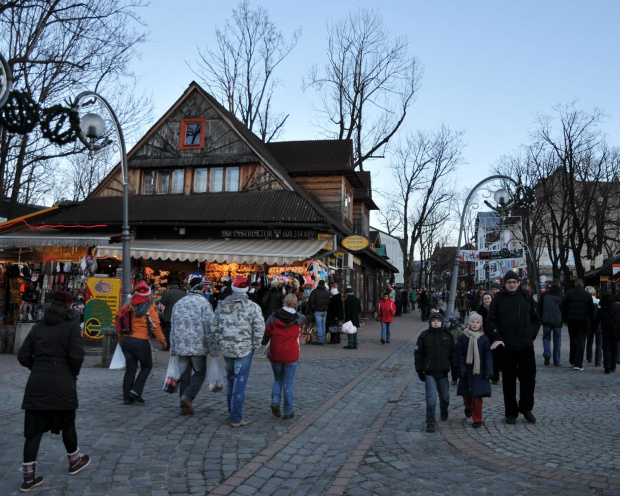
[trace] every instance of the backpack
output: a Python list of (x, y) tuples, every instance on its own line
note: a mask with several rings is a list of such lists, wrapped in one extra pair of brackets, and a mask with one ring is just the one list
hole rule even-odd
[(116, 315), (115, 324), (116, 330), (119, 336), (126, 336), (132, 334), (131, 327), (131, 317), (132, 309), (131, 305), (123, 305), (119, 311)]

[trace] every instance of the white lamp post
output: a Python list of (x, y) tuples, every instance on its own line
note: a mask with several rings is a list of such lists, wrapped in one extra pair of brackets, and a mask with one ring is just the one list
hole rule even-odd
[(0, 109), (2, 109), (7, 101), (10, 90), (13, 82), (11, 69), (8, 63), (2, 54), (0, 52)]
[[(74, 110), (79, 111), (82, 102), (85, 98), (90, 97), (97, 99), (107, 110), (112, 118), (116, 132), (118, 136), (121, 150), (121, 169), (123, 189), (123, 197), (122, 244), (122, 304), (128, 302), (131, 296), (130, 238), (128, 197), (128, 169), (126, 147), (124, 138), (118, 118), (106, 100), (97, 93), (90, 91), (84, 91), (77, 96), (73, 104)], [(88, 149), (93, 150), (101, 149), (112, 142), (108, 140), (102, 143), (96, 143), (105, 133), (105, 122), (98, 114), (88, 113), (81, 117), (80, 125), (81, 131), (78, 136)]]

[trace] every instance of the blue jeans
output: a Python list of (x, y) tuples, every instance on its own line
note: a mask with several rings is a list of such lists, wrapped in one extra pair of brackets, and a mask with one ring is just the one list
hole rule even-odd
[(327, 311), (322, 312), (314, 312), (317, 330), (317, 343), (324, 343)]
[(358, 345), (358, 333), (356, 332), (352, 334), (347, 334), (347, 341), (349, 347), (350, 345), (353, 349), (357, 349)]
[[(543, 357), (553, 357), (553, 361), (554, 365), (558, 365), (561, 361), (561, 335), (562, 327), (555, 327), (544, 325), (543, 328)], [(551, 352), (551, 338), (553, 335), (553, 355)]]
[[(131, 400), (129, 394), (132, 391), (139, 396), (141, 396), (147, 379), (150, 374), (152, 367), (152, 353), (150, 341), (146, 339), (139, 339), (128, 336), (123, 338), (121, 345), (122, 350), (126, 360), (126, 368), (123, 381), (123, 397), (125, 401)], [(136, 377), (138, 362), (140, 365), (140, 371)]]
[(426, 375), (425, 378), (426, 414), (426, 423), (435, 423), (436, 419), (435, 415), (437, 399), (439, 394), (440, 410), (441, 413), (447, 413), (449, 405), (449, 382), (448, 377), (436, 378), (430, 375)]
[(231, 357), (224, 357), (227, 376), (227, 403), (231, 422), (237, 423), (243, 420), (243, 405), (245, 397), (245, 393), (253, 356), (253, 351), (247, 355), (239, 358)]
[(179, 382), (179, 390), (180, 398), (186, 400), (193, 401), (200, 390), (205, 380), (207, 367), (206, 356), (179, 356), (179, 367), (181, 375)]
[(589, 329), (586, 344), (586, 358), (588, 362), (592, 362), (593, 354), (593, 344), (595, 347), (594, 358), (595, 364), (600, 365), (602, 362), (602, 332), (595, 332)]
[(390, 332), (391, 322), (381, 322), (381, 339), (386, 341), (390, 341)]
[(296, 369), (298, 362), (286, 363), (271, 362), (274, 378), (271, 402), (280, 405), (281, 402), (282, 392), (284, 397), (284, 414), (287, 415), (294, 413), (293, 403), (294, 393), (294, 387), (293, 387)]

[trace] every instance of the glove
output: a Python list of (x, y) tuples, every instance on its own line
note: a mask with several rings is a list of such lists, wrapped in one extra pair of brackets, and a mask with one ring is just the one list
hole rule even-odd
[(496, 341), (491, 344), (490, 349), (493, 350), (497, 348), (497, 347), (501, 345), (501, 346), (505, 346), (503, 342), (504, 341)]
[(425, 373), (421, 371), (419, 371), (418, 374), (419, 379), (423, 382), (425, 382)]
[(164, 351), (168, 349), (168, 345), (166, 341), (162, 341), (161, 344), (161, 349)]
[(460, 377), (463, 378), (466, 376), (466, 373), (460, 373)]

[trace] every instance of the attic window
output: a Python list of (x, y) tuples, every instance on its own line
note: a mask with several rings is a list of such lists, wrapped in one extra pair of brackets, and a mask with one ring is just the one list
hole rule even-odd
[(201, 118), (194, 118), (190, 119), (183, 119), (181, 122), (181, 127), (179, 149), (184, 150), (201, 149), (204, 147), (205, 119)]

